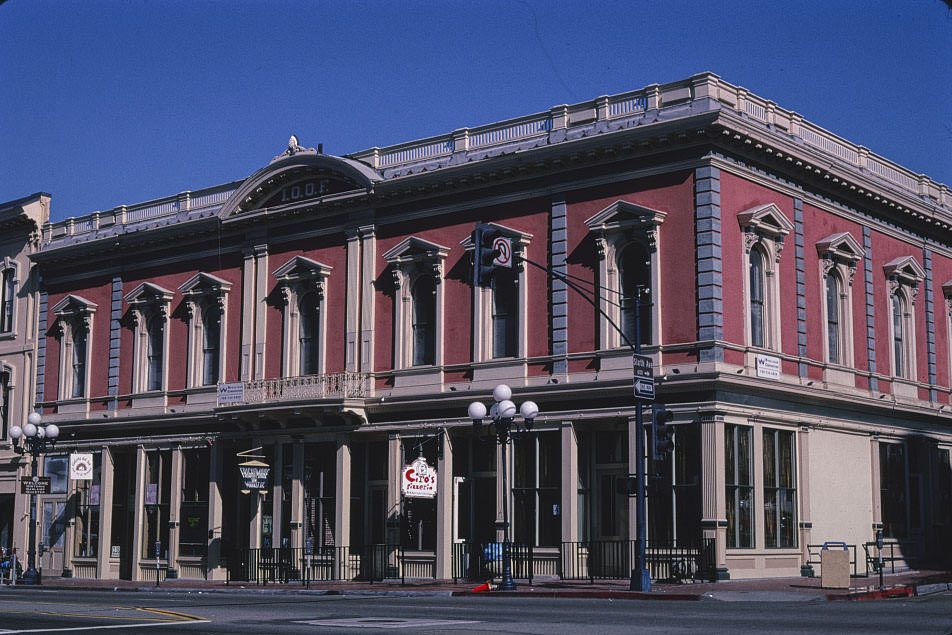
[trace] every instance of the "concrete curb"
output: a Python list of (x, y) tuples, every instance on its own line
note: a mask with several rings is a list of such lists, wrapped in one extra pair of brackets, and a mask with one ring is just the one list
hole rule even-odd
[(952, 583), (944, 582), (940, 583), (917, 585), (915, 588), (915, 593), (917, 596), (938, 593), (952, 590)]
[(11, 589), (20, 588), (36, 591), (79, 591), (83, 592), (94, 591), (142, 593), (183, 593), (206, 594), (250, 593), (262, 595), (347, 596), (410, 597), (451, 597), (454, 592), (446, 590), (379, 590), (354, 589), (350, 590), (328, 589), (246, 588), (235, 587), (227, 588), (179, 587), (140, 587), (76, 586), (51, 586), (47, 585), (33, 586), (16, 585), (18, 587), (6, 587)]
[(876, 600), (911, 597), (916, 595), (916, 587), (912, 586), (902, 586), (881, 590), (876, 590), (844, 594), (831, 594), (826, 597), (830, 601), (857, 601)]
[(615, 591), (514, 591), (492, 592), (454, 591), (452, 597), (470, 597), (503, 598), (511, 597), (562, 598), (607, 599), (648, 600), (698, 601), (702, 596), (691, 594), (669, 594)]

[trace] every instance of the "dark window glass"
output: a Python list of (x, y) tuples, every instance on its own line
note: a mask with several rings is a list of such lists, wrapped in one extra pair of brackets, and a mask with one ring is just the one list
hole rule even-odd
[(559, 435), (555, 433), (539, 433), (513, 443), (513, 540), (518, 543), (552, 547), (559, 546), (561, 533), (560, 516), (560, 452)]
[(160, 314), (154, 316), (149, 320), (147, 328), (147, 343), (148, 347), (147, 356), (148, 373), (146, 390), (162, 390), (164, 344), (164, 317)]
[(765, 266), (763, 252), (755, 247), (750, 250), (749, 265), (750, 312), (751, 346), (765, 347), (765, 326), (764, 322), (765, 312)]
[[(650, 259), (647, 249), (639, 243), (632, 243), (623, 250), (619, 259), (621, 298), (621, 328), (626, 338), (633, 344), (640, 338), (640, 344), (650, 344), (652, 340), (650, 303), (646, 300), (650, 299)], [(637, 336), (635, 319), (636, 305), (639, 298), (642, 305), (637, 307), (639, 313), (638, 328), (639, 332)]]
[(893, 294), (892, 299), (893, 339), (893, 347), (895, 374), (898, 377), (904, 377), (905, 360), (904, 351), (905, 332), (904, 325), (904, 303), (898, 294)]
[(9, 415), (11, 408), (11, 394), (9, 386), (9, 373), (0, 373), (0, 438), (6, 439), (9, 422)]
[(516, 279), (513, 273), (496, 270), (492, 283), (493, 293), (492, 332), (493, 342), (493, 358), (512, 357), (517, 355), (518, 313), (518, 300)]
[(8, 269), (3, 271), (2, 276), (2, 284), (0, 284), (0, 332), (5, 333), (11, 332), (13, 327), (13, 318), (15, 291), (14, 269)]
[(88, 331), (83, 327), (78, 327), (73, 330), (72, 361), (72, 378), (71, 397), (78, 398), (85, 396), (85, 391), (87, 360), (87, 341)]
[(906, 466), (905, 445), (898, 443), (880, 443), (880, 472), (881, 514), (884, 532), (885, 536), (904, 540), (908, 534), (908, 505), (906, 475)]
[(50, 477), (51, 481), (50, 492), (54, 494), (61, 493), (65, 493), (67, 488), (67, 474), (68, 460), (66, 456), (49, 456), (44, 459), (44, 470), (45, 476)]
[(763, 434), (764, 506), (765, 540), (766, 547), (797, 547), (796, 527), (796, 505), (794, 433), (786, 431), (764, 429)]
[(434, 278), (430, 276), (422, 276), (413, 284), (412, 295), (413, 365), (431, 365), (435, 363), (436, 325), (436, 290)]
[(208, 510), (210, 454), (208, 449), (199, 449), (182, 450), (183, 475), (182, 480), (182, 497), (180, 505), (180, 514), (179, 555), (191, 557), (202, 557), (207, 555)]
[(169, 542), (169, 521), (171, 474), (171, 451), (151, 451), (146, 453), (146, 473), (142, 535), (143, 540), (141, 558), (155, 560), (155, 542), (160, 541), (160, 558), (167, 559)]
[(202, 314), (203, 326), (202, 371), (203, 385), (210, 385), (217, 384), (219, 380), (220, 341), (221, 331), (221, 310), (216, 306), (208, 306)]
[(319, 374), (319, 335), (320, 331), (319, 327), (320, 313), (316, 295), (312, 293), (307, 295), (300, 302), (299, 356), (300, 362), (299, 374), (304, 375)]
[(753, 548), (753, 501), (752, 458), (753, 432), (751, 427), (725, 424), (725, 471), (727, 514), (727, 546), (731, 548)]
[(839, 344), (840, 338), (840, 282), (837, 274), (831, 273), (827, 279), (827, 325), (829, 361), (833, 363), (840, 363), (840, 348)]

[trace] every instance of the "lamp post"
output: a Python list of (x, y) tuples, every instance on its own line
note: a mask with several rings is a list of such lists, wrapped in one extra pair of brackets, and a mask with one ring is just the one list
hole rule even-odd
[[(515, 426), (515, 432), (521, 431), (516, 421), (517, 407), (511, 399), (512, 391), (508, 385), (500, 384), (493, 389), (494, 404), (490, 407), (489, 412), (497, 442), (501, 450), (501, 462), (503, 493), (503, 528), (504, 534), (502, 554), (503, 564), (503, 573), (499, 590), (504, 591), (517, 590), (512, 577), (510, 528), (509, 519), (509, 492), (507, 482), (506, 446), (511, 442)], [(524, 401), (518, 411), (524, 420), (526, 432), (531, 430), (533, 423), (539, 412), (538, 406), (533, 401)], [(487, 415), (486, 406), (480, 402), (472, 402), (468, 408), (468, 415), (473, 421), (474, 429), (477, 434), (483, 418)]]
[[(59, 428), (54, 424), (42, 425), (42, 417), (38, 412), (34, 412), (29, 415), (27, 424), (22, 427), (14, 425), (10, 430), (10, 436), (15, 446), (19, 443), (20, 438), (24, 438), (25, 448), (32, 456), (31, 467), (31, 475), (35, 477), (38, 471), (37, 462), (38, 457), (48, 451), (55, 447), (56, 440), (59, 435)], [(40, 578), (36, 566), (36, 493), (31, 493), (28, 553), (28, 569), (23, 575), (23, 584), (40, 584)]]

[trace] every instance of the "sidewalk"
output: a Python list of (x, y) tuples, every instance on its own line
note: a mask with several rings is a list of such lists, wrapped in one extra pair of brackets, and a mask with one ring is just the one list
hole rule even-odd
[(952, 572), (928, 571), (906, 571), (884, 577), (885, 592), (878, 589), (878, 577), (852, 578), (850, 589), (822, 589), (819, 578), (804, 578), (758, 579), (676, 584), (656, 583), (650, 593), (628, 591), (628, 580), (600, 580), (590, 583), (585, 581), (535, 580), (532, 585), (517, 582), (518, 590), (514, 592), (472, 592), (481, 583), (425, 580), (378, 582), (374, 583), (338, 581), (312, 582), (309, 590), (301, 583), (259, 585), (233, 581), (229, 583), (200, 580), (169, 580), (156, 587), (154, 582), (45, 577), (41, 588), (48, 590), (103, 590), (224, 593), (235, 592), (402, 596), (427, 595), (434, 596), (509, 597), (551, 597), (677, 600), (766, 601), (865, 600), (922, 595), (952, 590)]

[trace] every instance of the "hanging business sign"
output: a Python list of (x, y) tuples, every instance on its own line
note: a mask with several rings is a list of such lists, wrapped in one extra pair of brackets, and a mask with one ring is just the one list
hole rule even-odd
[(93, 476), (93, 453), (72, 453), (69, 460), (70, 470), (70, 479), (75, 480), (92, 480)]
[(410, 464), (403, 467), (402, 475), (402, 492), (404, 496), (411, 498), (434, 498), (437, 493), (437, 471), (429, 465), (423, 457), (419, 457)]
[(38, 494), (49, 494), (51, 491), (51, 477), (31, 476), (33, 477), (21, 477), (21, 494), (27, 494), (31, 495)]

